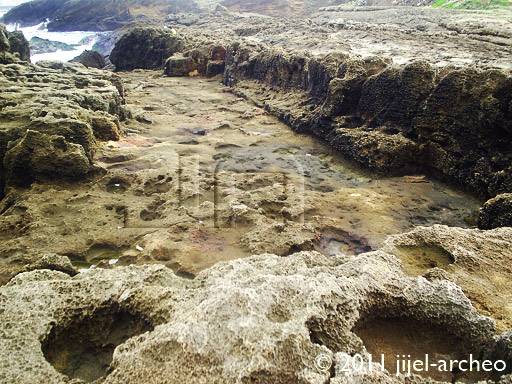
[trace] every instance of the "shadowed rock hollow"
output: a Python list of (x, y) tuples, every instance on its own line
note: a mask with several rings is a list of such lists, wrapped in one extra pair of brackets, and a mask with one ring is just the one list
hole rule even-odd
[[(66, 378), (56, 371), (41, 352), (40, 340), (45, 340), (46, 357), (59, 340), (54, 336), (71, 329), (74, 317), (104, 319), (105, 329), (88, 335), (88, 327), (83, 327), (73, 336), (110, 343), (107, 335), (111, 322), (108, 307), (120, 308), (159, 325), (152, 331), (131, 338), (116, 348), (104, 383), (138, 382), (143, 378), (154, 383), (189, 380), (199, 383), (224, 382), (284, 382), (321, 383), (330, 378), (332, 383), (352, 379), (337, 369), (343, 353), (366, 353), (364, 342), (353, 328), (362, 319), (392, 316), (398, 313), (407, 318), (410, 325), (417, 323), (419, 327), (439, 327), (465, 343), (447, 351), (433, 341), (430, 348), (455, 355), (465, 348), (477, 354), (491, 355), (497, 351), (493, 322), (477, 313), (455, 284), (444, 280), (430, 281), (406, 277), (401, 271), (397, 259), (382, 252), (373, 252), (350, 259), (335, 257), (328, 258), (317, 253), (300, 253), (287, 258), (265, 255), (217, 265), (191, 281), (177, 277), (165, 267), (152, 266), (90, 271), (73, 278), (57, 272), (39, 271), (20, 275), (1, 289), (4, 310), (0, 317), (2, 324), (10, 323), (11, 338), (2, 340), (2, 353), (5, 362), (1, 374), (4, 379), (25, 383), (43, 380), (53, 383), (65, 382)], [(315, 364), (319, 353), (326, 357), (334, 367), (332, 373)], [(364, 382), (378, 382), (378, 373), (359, 374)], [(29, 295), (41, 305), (21, 305)], [(390, 383), (402, 381), (388, 377)], [(51, 353), (50, 363), (57, 364)], [(58, 368), (59, 372), (70, 373), (66, 369)]]

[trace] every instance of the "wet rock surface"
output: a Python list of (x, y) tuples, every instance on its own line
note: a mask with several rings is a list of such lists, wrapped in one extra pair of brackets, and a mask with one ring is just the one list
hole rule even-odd
[[(440, 183), (420, 177), (376, 178), (357, 169), (311, 137), (295, 133), (264, 110), (226, 91), (219, 78), (163, 77), (160, 71), (122, 73), (128, 107), (137, 118), (122, 122), (120, 142), (111, 141), (97, 149), (93, 161), (105, 170), (77, 183), (58, 185), (42, 179), (26, 191), (12, 191), (2, 203), (0, 255), (6, 260), (1, 269), (3, 282), (36, 261), (40, 252), (50, 252), (69, 257), (77, 268), (84, 269), (94, 266), (110, 268), (118, 265), (157, 263), (166, 265), (182, 275), (193, 276), (219, 262), (261, 253), (271, 253), (285, 256), (301, 250), (317, 250), (330, 255), (353, 255), (379, 248), (388, 235), (409, 230), (415, 225), (440, 223), (465, 227), (477, 213), (479, 202)], [(103, 124), (95, 123), (95, 134), (106, 131), (97, 129)]]
[[(314, 15), (311, 20), (255, 17), (249, 19), (233, 13), (213, 14), (203, 19), (199, 25), (178, 26), (175, 38), (187, 41), (167, 63), (166, 74), (174, 76), (198, 73), (204, 75), (224, 74), (224, 84), (234, 87), (238, 94), (260, 105), (300, 132), (309, 132), (325, 140), (347, 157), (376, 172), (402, 175), (413, 172), (427, 173), (461, 186), (478, 195), (488, 198), (511, 190), (512, 180), (510, 143), (511, 139), (510, 97), (512, 84), (510, 68), (502, 60), (503, 49), (493, 49), (502, 42), (510, 42), (510, 32), (506, 27), (498, 32), (490, 32), (492, 17), (481, 19), (475, 30), (490, 34), (488, 39), (480, 39), (459, 27), (457, 21), (441, 21), (438, 11), (418, 10), (397, 10), (400, 25), (371, 21), (348, 11), (334, 8), (322, 10)], [(367, 41), (369, 33), (360, 33), (376, 28), (382, 43), (396, 38), (400, 42), (395, 46), (387, 44), (380, 52), (362, 52), (375, 46), (373, 41)], [(416, 15), (429, 20), (430, 28), (425, 31), (416, 29), (417, 25), (406, 17)], [(335, 23), (336, 18), (347, 17), (351, 25)], [(377, 11), (386, 20), (391, 17), (387, 9)], [(464, 41), (450, 42), (454, 31)], [(447, 36), (441, 46), (434, 36)], [(216, 45), (223, 48), (214, 55), (210, 54)], [(474, 52), (471, 59), (466, 58), (467, 50)], [(450, 57), (443, 57), (445, 51), (450, 51)], [(254, 33), (247, 33), (246, 28), (252, 28)], [(421, 53), (416, 45), (422, 43)], [(469, 21), (474, 16), (465, 14)], [(411, 37), (403, 39), (404, 33)]]
[(53, 41), (48, 39), (40, 38), (35, 36), (30, 39), (30, 48), (32, 53), (34, 54), (51, 53), (59, 51), (72, 51), (76, 49), (74, 45), (67, 44), (59, 41)]
[[(484, 196), (490, 196), (509, 190), (512, 174), (510, 167), (510, 124), (508, 100), (511, 81), (510, 74), (496, 70), (457, 69), (440, 71), (426, 62), (418, 62), (399, 68), (386, 65), (381, 61), (353, 59), (349, 57), (315, 58), (292, 53), (288, 55), (278, 51), (261, 50), (256, 52), (249, 47), (235, 45), (229, 49), (225, 82), (239, 88), (239, 93), (255, 100), (280, 117), (297, 130), (310, 132), (325, 139), (346, 156), (378, 172), (398, 174), (418, 170), (431, 173), (456, 183)], [(287, 94), (290, 88), (295, 89), (296, 99), (291, 101)], [(265, 84), (247, 82), (253, 79)], [(447, 102), (455, 98), (459, 103)]]
[[(505, 61), (511, 36), (507, 24), (495, 26), (496, 14), (457, 13), (445, 18), (435, 10), (372, 9), (367, 12), (329, 7), (306, 19), (282, 19), (235, 13), (220, 7), (201, 18), (167, 17), (172, 28), (131, 28), (117, 44), (112, 55), (118, 70), (157, 68), (116, 74), (84, 68), (81, 64), (23, 64), (10, 51), (9, 37), (0, 33), (0, 48), (10, 64), (0, 66), (2, 80), (8, 85), (0, 96), (0, 133), (5, 194), (0, 207), (0, 381), (67, 383), (355, 383), (512, 382), (512, 372), (510, 263), (512, 234), (508, 217), (510, 182), (510, 72)], [(486, 374), (468, 374), (454, 370), (407, 377), (394, 375), (396, 353), (418, 358), (461, 359), (472, 353), (480, 359), (505, 359), (508, 370)], [(385, 372), (376, 365), (345, 371), (346, 364), (357, 362), (357, 357), (386, 356)], [(486, 198), (500, 194), (477, 211), (482, 202), (439, 181), (444, 178)]]

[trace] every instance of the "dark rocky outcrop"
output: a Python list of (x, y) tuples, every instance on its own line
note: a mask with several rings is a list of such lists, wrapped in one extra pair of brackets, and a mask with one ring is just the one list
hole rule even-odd
[(31, 52), (30, 48), (29, 43), (26, 39), (21, 31), (14, 31), (12, 32), (8, 32), (8, 36), (10, 47), (10, 51), (18, 54), (20, 59), (23, 61), (30, 62), (30, 56)]
[(109, 30), (118, 28), (132, 20), (132, 19), (125, 1), (105, 0), (87, 0), (78, 2), (67, 0), (41, 0), (37, 1), (31, 1), (20, 5), (14, 8), (4, 15), (4, 22), (9, 23), (19, 23), (23, 25), (35, 25), (50, 19), (48, 25), (48, 29), (52, 31), (95, 30)]
[(82, 0), (78, 1), (72, 0), (33, 0), (20, 5), (12, 9), (3, 16), (4, 23), (19, 23), (23, 25), (35, 25), (49, 20), (47, 26), (50, 31), (108, 31), (117, 29), (135, 21), (158, 17), (163, 20), (170, 13), (194, 11), (198, 9), (197, 5), (194, 1), (186, 0), (177, 0), (173, 1), (163, 0), (154, 0), (150, 1), (144, 0)]
[(24, 37), (23, 33), (19, 32), (8, 32), (4, 26), (0, 24), (0, 64), (5, 64), (14, 63), (20, 61), (30, 62), (30, 50), (28, 41)]
[(89, 68), (94, 68), (101, 69), (105, 67), (107, 63), (103, 55), (95, 51), (90, 50), (86, 50), (78, 56), (71, 60), (71, 62), (78, 62)]
[(500, 227), (512, 227), (512, 193), (504, 193), (506, 194), (501, 194), (490, 200), (485, 203), (480, 210), (479, 217), (479, 228), (488, 230)]
[(75, 46), (61, 42), (42, 38), (35, 36), (30, 39), (30, 48), (33, 54), (50, 53), (60, 51), (71, 51), (75, 49)]
[(115, 65), (116, 69), (121, 71), (132, 70), (137, 68), (146, 69), (152, 69), (163, 68), (167, 59), (175, 53), (182, 51), (184, 48), (184, 39), (171, 30), (166, 28), (146, 27), (136, 27), (122, 36), (116, 44), (110, 56), (111, 62)]

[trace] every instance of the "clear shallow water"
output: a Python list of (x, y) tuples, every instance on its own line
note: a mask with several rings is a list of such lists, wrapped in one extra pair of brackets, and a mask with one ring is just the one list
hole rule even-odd
[[(34, 54), (30, 56), (33, 63), (43, 60), (60, 61), (69, 61), (82, 53), (83, 51), (92, 49), (93, 46), (96, 40), (96, 33), (92, 32), (79, 31), (67, 32), (50, 32), (45, 28), (45, 23), (40, 24), (35, 26), (19, 28), (29, 42), (32, 37), (37, 37), (41, 38), (73, 45), (78, 44), (74, 50), (66, 51), (58, 51), (50, 53)], [(11, 8), (7, 7), (2, 7), (0, 2), (0, 18)], [(7, 25), (7, 29), (11, 31), (17, 30), (15, 25)]]

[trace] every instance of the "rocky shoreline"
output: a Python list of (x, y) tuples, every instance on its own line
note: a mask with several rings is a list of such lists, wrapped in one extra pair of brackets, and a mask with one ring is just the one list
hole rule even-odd
[[(114, 74), (86, 69), (79, 65), (56, 63), (41, 63), (34, 65), (27, 62), (28, 57), (13, 54), (13, 49), (20, 51), (16, 46), (4, 45), (8, 50), (3, 51), (4, 58), (0, 73), (3, 88), (0, 100), (0, 119), (4, 128), (0, 133), (0, 157), (2, 164), (0, 175), (0, 186), (3, 197), (10, 187), (20, 186), (25, 187), (36, 181), (61, 180), (80, 180), (96, 170), (92, 163), (97, 140), (115, 140), (120, 138), (119, 121), (127, 117), (128, 112), (124, 108), (122, 81)], [(11, 33), (0, 31), (4, 36), (8, 36), (10, 41)]]
[[(371, 10), (401, 20), (404, 24), (372, 23), (356, 13), (342, 21), (346, 8), (325, 8), (307, 20), (248, 16), (220, 8), (203, 18), (170, 19), (167, 26), (132, 27), (118, 40), (109, 58), (119, 73), (89, 68), (79, 63), (29, 63), (28, 41), (0, 27), (0, 242), (0, 381), (7, 383), (293, 383), (310, 384), (483, 382), (505, 384), (512, 383), (512, 297), (510, 260), (512, 245), (512, 74), (492, 48), (512, 38), (505, 27), (498, 35), (484, 16), (473, 35), (428, 10)], [(380, 366), (374, 357), (383, 354), (390, 362), (397, 353), (458, 360), (472, 354), (481, 360), (504, 360), (506, 369), (491, 374), (451, 371), (410, 376), (394, 374), (393, 366)], [(381, 54), (357, 54), (373, 32), (382, 35), (387, 46)], [(435, 178), (455, 184), (487, 201), (475, 218), (471, 197), (438, 182)], [(476, 47), (471, 64), (455, 65), (471, 47)], [(425, 47), (416, 60), (404, 60), (422, 41)], [(77, 60), (95, 65), (102, 59), (90, 53)], [(343, 369), (361, 357), (365, 369)], [(446, 65), (442, 45), (455, 59)], [(440, 36), (447, 39), (441, 44), (432, 41)]]

